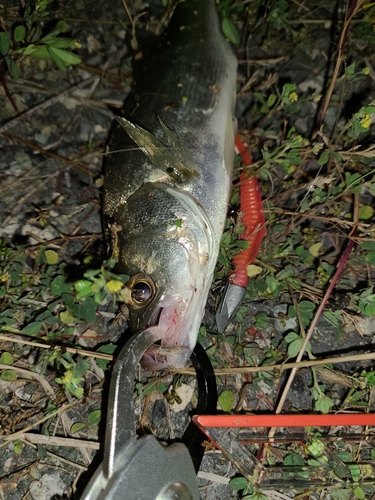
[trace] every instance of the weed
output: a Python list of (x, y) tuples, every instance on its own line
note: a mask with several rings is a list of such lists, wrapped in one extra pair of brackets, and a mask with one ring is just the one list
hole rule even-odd
[(58, 21), (52, 29), (47, 31), (43, 27), (44, 21), (50, 14), (48, 9), (49, 5), (49, 0), (27, 0), (23, 5), (21, 19), (8, 28), (3, 24), (4, 31), (0, 31), (0, 53), (3, 57), (6, 63), (10, 76), (15, 79), (19, 78), (20, 72), (16, 60), (28, 56), (43, 61), (50, 62), (54, 62), (60, 70), (65, 70), (69, 67), (81, 63), (81, 59), (77, 55), (73, 53), (74, 49), (80, 48), (79, 43), (74, 39), (60, 36), (61, 34), (66, 33), (68, 28), (65, 21)]
[[(115, 262), (104, 262), (101, 268), (84, 272), (84, 279), (69, 281), (66, 264), (59, 261), (58, 253), (41, 246), (26, 249), (22, 247), (12, 248), (1, 242), (0, 259), (0, 274), (1, 278), (0, 293), (1, 302), (0, 329), (4, 332), (23, 335), (49, 343), (59, 343), (65, 345), (74, 345), (76, 333), (74, 325), (84, 322), (95, 322), (97, 309), (100, 304), (109, 300), (123, 301), (126, 294), (125, 284), (128, 280), (128, 276), (115, 274), (111, 270)], [(72, 394), (79, 398), (83, 397), (82, 383), (89, 364), (82, 359), (74, 357), (68, 352), (63, 353), (58, 350), (43, 352), (39, 361), (41, 372), (45, 372), (47, 365), (54, 365), (59, 376), (55, 380), (63, 386), (68, 398)], [(100, 352), (113, 352), (114, 345), (100, 347)], [(7, 364), (12, 364), (7, 354), (3, 353), (3, 361)], [(16, 376), (3, 371), (0, 377), (7, 378)]]

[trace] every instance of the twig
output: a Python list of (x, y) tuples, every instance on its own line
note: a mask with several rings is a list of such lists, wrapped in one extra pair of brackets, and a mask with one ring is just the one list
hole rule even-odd
[(129, 9), (127, 5), (126, 0), (122, 0), (122, 3), (125, 11), (128, 17), (130, 23), (132, 27), (133, 34), (134, 36), (135, 24), (135, 23), (132, 17)]
[(325, 97), (324, 103), (314, 134), (313, 134), (311, 142), (314, 142), (318, 134), (326, 114), (333, 92), (336, 83), (340, 68), (344, 58), (344, 49), (346, 42), (350, 25), (352, 20), (354, 16), (358, 12), (362, 5), (365, 0), (360, 0), (358, 1), (352, 1), (350, 11), (345, 19), (343, 30), (342, 30), (338, 46), (338, 53), (335, 66), (331, 80), (331, 82)]
[(62, 413), (68, 409), (74, 407), (80, 401), (78, 400), (72, 403), (68, 403), (62, 406), (58, 409), (52, 412), (23, 429), (14, 433), (5, 436), (1, 436), (1, 440), (4, 442), (0, 444), (0, 448), (5, 447), (8, 443), (18, 439), (28, 431), (38, 426), (42, 423)]
[[(77, 468), (81, 471), (87, 471), (87, 467), (81, 465), (77, 463), (67, 459), (49, 451), (50, 450), (46, 450), (46, 454), (52, 458), (67, 464), (73, 467)], [(31, 448), (37, 449), (37, 446), (30, 441), (26, 439), (20, 438), (21, 441), (27, 445), (33, 447)]]
[(40, 110), (45, 109), (58, 102), (63, 98), (72, 92), (85, 86), (91, 83), (99, 77), (93, 76), (83, 81), (78, 84), (73, 86), (56, 96), (54, 96), (47, 100), (29, 109), (23, 113), (17, 116), (0, 126), (0, 134), (6, 131), (10, 128), (16, 125), (21, 121), (23, 121), (31, 116)]
[[(372, 359), (375, 360), (375, 352), (370, 352), (368, 353), (319, 359), (288, 363), (273, 365), (257, 366), (259, 367), (248, 366), (228, 368), (218, 368), (214, 369), (215, 376), (228, 375), (232, 375), (263, 372), (271, 372), (273, 371), (280, 372), (291, 369), (297, 369), (328, 364), (332, 364), (356, 361), (360, 361)], [(193, 375), (196, 373), (194, 368), (187, 368), (179, 369), (173, 368), (170, 370), (174, 373)]]
[[(334, 276), (330, 284), (310, 326), (299, 354), (296, 359), (296, 362), (300, 362), (305, 352), (307, 346), (310, 340), (320, 318), (336, 284), (355, 244), (355, 241), (350, 241), (347, 249), (341, 259)], [(281, 396), (275, 412), (277, 414), (281, 412), (291, 385), (297, 372), (297, 368), (293, 368), (289, 376), (288, 380)]]
[(41, 434), (32, 433), (24, 432), (19, 438), (34, 444), (50, 445), (55, 446), (72, 447), (81, 449), (82, 448), (90, 449), (95, 450), (99, 450), (101, 445), (98, 441), (86, 441), (81, 439), (69, 438), (54, 436), (49, 436)]
[[(73, 354), (79, 354), (83, 356), (91, 357), (105, 360), (112, 361), (114, 356), (108, 354), (97, 352), (88, 351), (64, 346), (53, 346), (36, 342), (21, 339), (17, 339), (6, 335), (0, 334), (0, 340), (27, 345), (44, 349), (63, 351), (69, 352)], [(22, 331), (13, 332), (18, 335), (24, 335)]]
[(91, 171), (85, 167), (74, 160), (69, 160), (71, 159), (66, 158), (42, 148), (33, 142), (27, 141), (17, 136), (10, 134), (7, 132), (3, 132), (3, 135), (7, 137), (8, 139), (16, 141), (20, 143), (45, 155), (57, 160), (68, 164), (81, 170), (85, 173), (92, 175)]
[(105, 69), (99, 68), (82, 63), (78, 66), (80, 67), (87, 70), (88, 71), (99, 74), (104, 77), (117, 80), (124, 81), (129, 81), (129, 75), (127, 76), (122, 76), (122, 75), (107, 71)]
[(46, 392), (53, 396), (55, 395), (53, 388), (51, 386), (45, 378), (41, 375), (37, 373), (12, 365), (0, 364), (0, 370), (11, 370), (27, 376), (33, 378), (38, 381)]
[(42, 181), (36, 186), (28, 190), (28, 192), (17, 201), (8, 217), (7, 217), (3, 223), (3, 227), (6, 227), (8, 224), (10, 219), (16, 214), (17, 214), (22, 207), (25, 201), (32, 196), (45, 185), (49, 183), (53, 179), (59, 176), (63, 172), (68, 169), (62, 169), (64, 170), (57, 171), (49, 176), (44, 180)]
[(351, 231), (348, 236), (350, 238), (356, 235), (358, 225), (359, 221), (359, 195), (358, 193), (354, 193), (353, 198), (353, 222), (354, 224)]
[(213, 483), (222, 484), (228, 485), (230, 481), (230, 478), (225, 477), (218, 474), (208, 472), (204, 471), (199, 471), (197, 475), (198, 477), (202, 479), (207, 480)]

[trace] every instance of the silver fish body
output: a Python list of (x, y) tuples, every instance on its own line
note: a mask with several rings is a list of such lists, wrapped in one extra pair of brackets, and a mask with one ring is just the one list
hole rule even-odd
[[(218, 254), (230, 193), (236, 122), (234, 116), (237, 60), (222, 36), (213, 0), (188, 0), (178, 3), (168, 27), (150, 56), (146, 57), (122, 110), (127, 131), (132, 135), (133, 130), (141, 137), (138, 147), (120, 124), (115, 126), (110, 142), (110, 149), (114, 152), (106, 157), (103, 203), (104, 228), (117, 263), (116, 269), (131, 276), (128, 286), (132, 290), (129, 304), (130, 326), (134, 332), (149, 326), (157, 324), (162, 345), (156, 345), (145, 354), (143, 364), (149, 368), (158, 369), (170, 366), (181, 367), (185, 365), (195, 345)], [(148, 131), (157, 143), (149, 147), (142, 147), (142, 137)]]

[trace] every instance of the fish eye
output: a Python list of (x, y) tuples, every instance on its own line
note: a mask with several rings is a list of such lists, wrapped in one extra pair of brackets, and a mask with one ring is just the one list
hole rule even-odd
[(132, 289), (131, 295), (134, 300), (139, 303), (143, 303), (149, 300), (152, 294), (152, 291), (150, 286), (147, 282), (143, 281), (138, 281), (140, 282), (135, 283)]
[(156, 294), (156, 287), (151, 277), (146, 274), (142, 273), (137, 274), (132, 276), (127, 284), (131, 291), (131, 305), (136, 308), (138, 307), (142, 307), (152, 301)]

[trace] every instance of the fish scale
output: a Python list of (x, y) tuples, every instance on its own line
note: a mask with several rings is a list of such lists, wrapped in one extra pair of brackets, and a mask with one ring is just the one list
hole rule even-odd
[[(109, 143), (111, 151), (122, 151), (107, 155), (104, 165), (103, 217), (106, 236), (117, 262), (116, 269), (133, 277), (132, 283), (142, 283), (150, 297), (145, 303), (129, 302), (130, 326), (134, 332), (158, 321), (162, 342), (145, 356), (143, 364), (156, 369), (173, 365), (183, 367), (195, 345), (219, 249), (231, 188), (234, 137), (236, 125), (234, 115), (237, 61), (222, 35), (214, 3), (210, 0), (188, 1), (178, 3), (167, 29), (153, 51), (145, 56), (121, 113), (128, 120), (126, 129), (130, 134), (136, 126), (139, 137), (138, 146), (142, 147), (142, 134), (151, 133), (160, 144), (149, 149), (149, 156), (140, 149), (120, 124), (115, 124)], [(192, 174), (177, 180), (167, 173), (167, 152), (183, 163), (185, 157), (179, 143), (190, 152), (187, 168)], [(155, 147), (161, 152), (161, 161), (155, 165), (153, 158)], [(178, 138), (173, 145), (170, 139), (177, 134)]]

